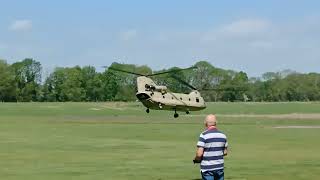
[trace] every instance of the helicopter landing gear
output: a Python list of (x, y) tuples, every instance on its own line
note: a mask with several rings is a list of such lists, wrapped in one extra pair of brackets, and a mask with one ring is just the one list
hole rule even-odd
[(150, 112), (149, 107), (147, 110), (146, 108), (146, 113), (149, 113)]
[(174, 116), (174, 118), (178, 118), (179, 116), (179, 114), (175, 113)]
[(178, 118), (179, 116), (179, 115), (176, 111), (175, 109), (174, 118)]
[(186, 114), (190, 114), (190, 112), (188, 111), (186, 111)]

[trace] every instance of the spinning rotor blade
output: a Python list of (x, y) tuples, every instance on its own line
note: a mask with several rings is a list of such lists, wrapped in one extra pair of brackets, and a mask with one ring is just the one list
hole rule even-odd
[(173, 74), (171, 77), (172, 77), (184, 85), (194, 90), (196, 90), (198, 89), (188, 83), (177, 76)]
[(112, 70), (126, 73), (135, 75), (140, 76), (144, 76), (148, 77), (160, 75), (165, 74), (178, 72), (186, 70), (198, 68), (196, 67), (195, 66), (183, 69), (178, 69), (162, 72), (157, 73), (146, 75), (147, 74), (142, 74), (129, 71), (124, 70), (111, 67), (104, 66), (102, 67), (110, 69)]
[(171, 70), (169, 71), (161, 72), (148, 75), (145, 75), (148, 77), (160, 75), (165, 74), (178, 72), (186, 70), (194, 69), (198, 68), (195, 66), (193, 66), (188, 68), (182, 69)]
[(248, 89), (240, 86), (220, 86), (222, 87), (207, 88), (201, 89), (201, 91), (245, 91)]
[(135, 75), (142, 76), (146, 76), (143, 74), (137, 73), (129, 71), (124, 70), (111, 67), (107, 68), (115, 71), (117, 71), (122, 72)]

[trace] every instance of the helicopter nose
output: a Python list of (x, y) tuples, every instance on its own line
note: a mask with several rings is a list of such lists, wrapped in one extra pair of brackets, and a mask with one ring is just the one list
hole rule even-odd
[(136, 97), (141, 100), (145, 100), (150, 98), (150, 96), (148, 94), (144, 93), (139, 93), (135, 95), (137, 96)]

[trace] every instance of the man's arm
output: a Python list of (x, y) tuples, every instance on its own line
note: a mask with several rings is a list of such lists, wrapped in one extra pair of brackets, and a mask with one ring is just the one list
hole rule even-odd
[(203, 134), (200, 134), (199, 141), (198, 139), (197, 146), (196, 155), (193, 161), (195, 163), (201, 163), (203, 154), (204, 154), (205, 141), (207, 141), (204, 138)]
[(204, 149), (203, 147), (199, 147), (197, 148), (196, 157), (193, 159), (200, 160), (201, 162), (202, 158)]
[(198, 162), (197, 163), (201, 162), (203, 156), (204, 148), (202, 147), (198, 147), (196, 151), (196, 155), (194, 159), (194, 162)]

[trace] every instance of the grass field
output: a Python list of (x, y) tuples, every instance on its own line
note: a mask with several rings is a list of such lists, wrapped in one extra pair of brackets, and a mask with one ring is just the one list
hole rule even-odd
[[(72, 179), (83, 180), (127, 179), (134, 180), (192, 180), (199, 179), (199, 166), (191, 164), (195, 149), (195, 145), (199, 134), (203, 129), (203, 123), (204, 115), (208, 113), (218, 113), (219, 128), (227, 134), (230, 147), (230, 152), (226, 160), (226, 179), (234, 180), (255, 179), (259, 180), (276, 179), (286, 180), (299, 179), (320, 179), (320, 129), (315, 128), (320, 126), (320, 103), (210, 103), (205, 111), (194, 113), (190, 116), (181, 115), (178, 119), (174, 119), (172, 112), (151, 111), (150, 115), (146, 114), (143, 107), (138, 103), (0, 103), (0, 180), (68, 180)], [(293, 125), (297, 128), (285, 128)]]

